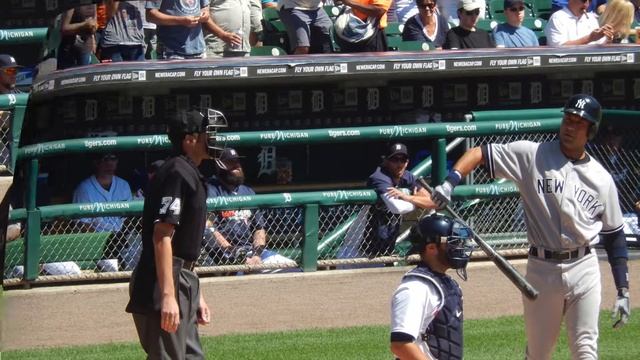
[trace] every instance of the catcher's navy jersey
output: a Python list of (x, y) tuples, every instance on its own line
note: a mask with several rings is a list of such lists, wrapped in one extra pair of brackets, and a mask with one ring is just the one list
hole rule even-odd
[(448, 359), (458, 359), (462, 357), (462, 322), (463, 318), (462, 301), (462, 293), (457, 283), (448, 275), (435, 273), (423, 265), (418, 267), (406, 273), (401, 284), (393, 295), (391, 307), (391, 333), (403, 333), (411, 336), (418, 347), (431, 358)]
[(597, 242), (599, 233), (607, 234), (620, 230), (624, 224), (618, 198), (618, 192), (610, 174), (594, 159), (587, 154), (583, 160), (571, 161), (561, 151), (559, 141), (536, 143), (528, 141), (519, 141), (506, 144), (490, 144), (482, 147), (486, 167), (492, 177), (512, 179), (516, 183), (520, 191), (527, 220), (527, 234), (529, 242), (533, 245), (552, 250), (576, 249)]

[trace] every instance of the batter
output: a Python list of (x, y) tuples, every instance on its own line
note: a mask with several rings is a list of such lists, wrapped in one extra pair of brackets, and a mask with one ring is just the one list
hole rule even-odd
[(541, 143), (519, 141), (506, 144), (491, 144), (471, 149), (456, 163), (444, 183), (435, 188), (432, 198), (442, 207), (450, 201), (453, 188), (476, 167), (483, 163), (492, 177), (510, 179), (519, 186), (526, 217), (527, 235), (530, 246), (526, 278), (540, 293), (538, 299), (533, 301), (523, 297), (527, 341), (526, 358), (534, 360), (550, 359), (564, 318), (567, 328), (569, 344), (573, 359), (597, 359), (598, 320), (601, 297), (601, 281), (597, 257), (592, 246), (602, 240), (608, 256), (618, 293), (613, 315), (619, 318), (613, 326), (618, 327), (626, 323), (630, 314), (628, 288), (627, 248), (623, 230), (623, 220), (616, 187), (610, 174), (584, 150), (586, 143), (595, 137), (601, 118), (601, 105), (590, 95), (579, 94), (570, 98), (565, 105), (558, 140)]

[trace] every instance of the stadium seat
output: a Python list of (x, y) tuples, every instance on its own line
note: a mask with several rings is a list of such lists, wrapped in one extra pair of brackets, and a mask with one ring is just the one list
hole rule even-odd
[(523, 21), (523, 26), (532, 30), (535, 32), (543, 32), (547, 22), (546, 20), (539, 18), (527, 18), (525, 17)]
[(552, 10), (552, 1), (550, 0), (530, 0), (532, 1), (531, 5), (532, 5), (534, 15), (539, 18), (541, 18), (545, 20), (548, 20), (551, 14)]
[(423, 41), (403, 41), (398, 44), (398, 51), (428, 51), (434, 48), (432, 43), (430, 43)]
[(334, 5), (326, 5), (322, 7), (332, 21), (334, 21), (336, 17), (340, 14), (340, 8)]
[(250, 56), (275, 56), (286, 55), (286, 51), (281, 48), (277, 46), (260, 46), (258, 47), (252, 47), (250, 52)]
[(279, 20), (279, 13), (277, 9), (269, 7), (263, 9), (263, 18), (266, 22), (267, 21)]
[(498, 25), (498, 21), (497, 21), (493, 19), (478, 19), (478, 22), (476, 26), (478, 28), (487, 31), (492, 32), (493, 29)]
[(384, 30), (386, 36), (387, 42), (387, 48), (392, 51), (397, 50), (399, 46), (402, 41), (402, 35), (403, 25), (397, 22), (389, 22), (387, 26)]

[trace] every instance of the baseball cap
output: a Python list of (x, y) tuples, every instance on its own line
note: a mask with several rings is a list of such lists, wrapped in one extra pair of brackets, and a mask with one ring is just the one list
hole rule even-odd
[(9, 67), (19, 67), (14, 57), (10, 55), (6, 54), (0, 54), (0, 68)]
[(206, 115), (199, 111), (194, 109), (195, 110), (185, 111), (180, 113), (174, 118), (170, 120), (168, 124), (171, 131), (187, 134), (200, 133), (204, 133), (206, 129), (207, 121)]
[(406, 145), (405, 145), (401, 143), (395, 143), (389, 147), (386, 157), (388, 159), (396, 155), (400, 154), (404, 155), (408, 157), (408, 151)]
[(457, 9), (463, 9), (467, 11), (471, 11), (476, 9), (480, 9), (486, 5), (485, 1), (481, 0), (459, 0)]
[(504, 0), (504, 9), (506, 9), (517, 6), (518, 5), (524, 5), (524, 0)]
[(148, 173), (154, 173), (159, 169), (160, 169), (165, 162), (165, 161), (161, 159), (153, 162), (148, 165), (147, 170)]
[(242, 158), (244, 158), (244, 156), (240, 156), (237, 151), (233, 148), (225, 148), (222, 152), (220, 156), (220, 160), (223, 161), (230, 160), (234, 160)]

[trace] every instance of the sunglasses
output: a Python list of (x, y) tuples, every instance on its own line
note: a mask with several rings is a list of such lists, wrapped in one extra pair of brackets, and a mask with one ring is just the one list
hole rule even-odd
[(435, 3), (422, 3), (424, 4), (419, 4), (418, 7), (422, 9), (433, 9), (437, 6), (436, 5)]
[(480, 9), (473, 9), (475, 10), (467, 11), (468, 10), (462, 11), (465, 15), (470, 16), (479, 16), (480, 12)]
[(16, 75), (18, 73), (18, 69), (15, 67), (7, 67), (2, 69), (2, 71), (7, 75)]
[(511, 11), (514, 12), (520, 12), (525, 10), (525, 7), (512, 7), (508, 9)]
[(408, 159), (407, 157), (399, 156), (396, 156), (389, 158), (389, 161), (396, 163), (402, 162), (403, 163), (408, 161)]
[(102, 163), (103, 162), (110, 161), (117, 161), (118, 159), (119, 158), (115, 155), (105, 155), (105, 156), (101, 158)]

